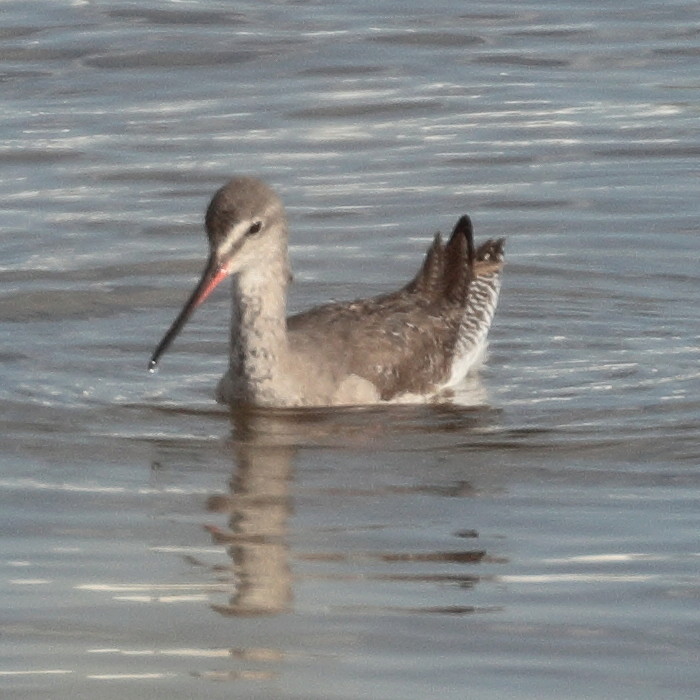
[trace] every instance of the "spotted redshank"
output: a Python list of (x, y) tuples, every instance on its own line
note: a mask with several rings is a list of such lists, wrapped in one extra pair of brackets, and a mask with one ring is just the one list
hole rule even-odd
[(199, 283), (153, 353), (148, 367), (152, 370), (192, 313), (222, 280), (232, 276), (233, 287), (230, 364), (216, 391), (221, 402), (276, 407), (376, 404), (382, 402), (448, 401), (451, 391), (484, 360), (487, 336), (498, 299), (503, 262), (504, 239), (490, 240), (474, 247), (471, 220), (465, 215), (458, 220), (446, 244), (437, 233), (416, 276), (399, 290), (371, 298), (323, 305), (286, 317), (287, 286), (291, 277), (287, 246), (287, 223), (282, 200), (260, 179), (237, 176), (217, 191), (207, 209), (205, 223), (211, 252)]

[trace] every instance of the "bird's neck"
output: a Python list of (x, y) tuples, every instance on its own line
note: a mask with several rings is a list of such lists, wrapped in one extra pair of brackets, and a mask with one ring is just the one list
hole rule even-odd
[(289, 270), (287, 259), (285, 255), (280, 261), (267, 261), (264, 267), (243, 270), (233, 278), (233, 308), (231, 332), (230, 371), (249, 398), (256, 398), (260, 393), (272, 390), (280, 381), (280, 374), (287, 359), (288, 349), (286, 318), (286, 301)]

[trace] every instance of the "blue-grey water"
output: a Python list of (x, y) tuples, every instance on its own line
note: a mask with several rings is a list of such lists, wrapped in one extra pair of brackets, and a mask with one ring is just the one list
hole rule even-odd
[[(0, 338), (0, 545), (0, 695), (10, 698), (228, 698), (322, 700), (697, 698), (700, 691), (700, 344), (699, 280), (700, 28), (697, 2), (458, 2), (288, 2), (37, 0), (0, 4)], [(506, 236), (508, 262), (479, 405), (236, 415), (213, 401), (214, 385), (226, 366), (229, 300), (224, 288), (202, 307), (152, 376), (145, 371), (150, 353), (186, 297), (204, 262), (203, 211), (212, 192), (234, 173), (256, 173), (278, 189), (288, 206), (295, 277), (290, 308), (389, 290), (411, 277), (435, 229), (447, 232), (461, 213), (471, 214), (478, 238)]]

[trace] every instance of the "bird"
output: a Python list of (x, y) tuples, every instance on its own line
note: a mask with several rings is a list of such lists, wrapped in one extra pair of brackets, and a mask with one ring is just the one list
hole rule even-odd
[(369, 298), (329, 303), (286, 317), (287, 290), (291, 275), (288, 253), (288, 228), (283, 201), (264, 181), (252, 176), (236, 176), (215, 192), (206, 211), (205, 225), (209, 246), (209, 256), (200, 280), (153, 353), (148, 366), (152, 371), (193, 312), (225, 278), (232, 278), (232, 308), (229, 367), (217, 386), (216, 400), (230, 405), (277, 408), (368, 405), (387, 403), (449, 402), (456, 386), (483, 363), (488, 333), (498, 300), (504, 259), (504, 238), (490, 239), (475, 248), (471, 218), (461, 215), (446, 243), (437, 232), (416, 275), (398, 290)]

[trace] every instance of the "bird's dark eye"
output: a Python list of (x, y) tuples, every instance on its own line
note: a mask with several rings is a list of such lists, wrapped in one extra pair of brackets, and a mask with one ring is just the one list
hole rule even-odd
[(252, 223), (246, 233), (246, 236), (251, 236), (257, 234), (262, 228), (262, 223), (261, 221), (257, 221), (253, 223)]

